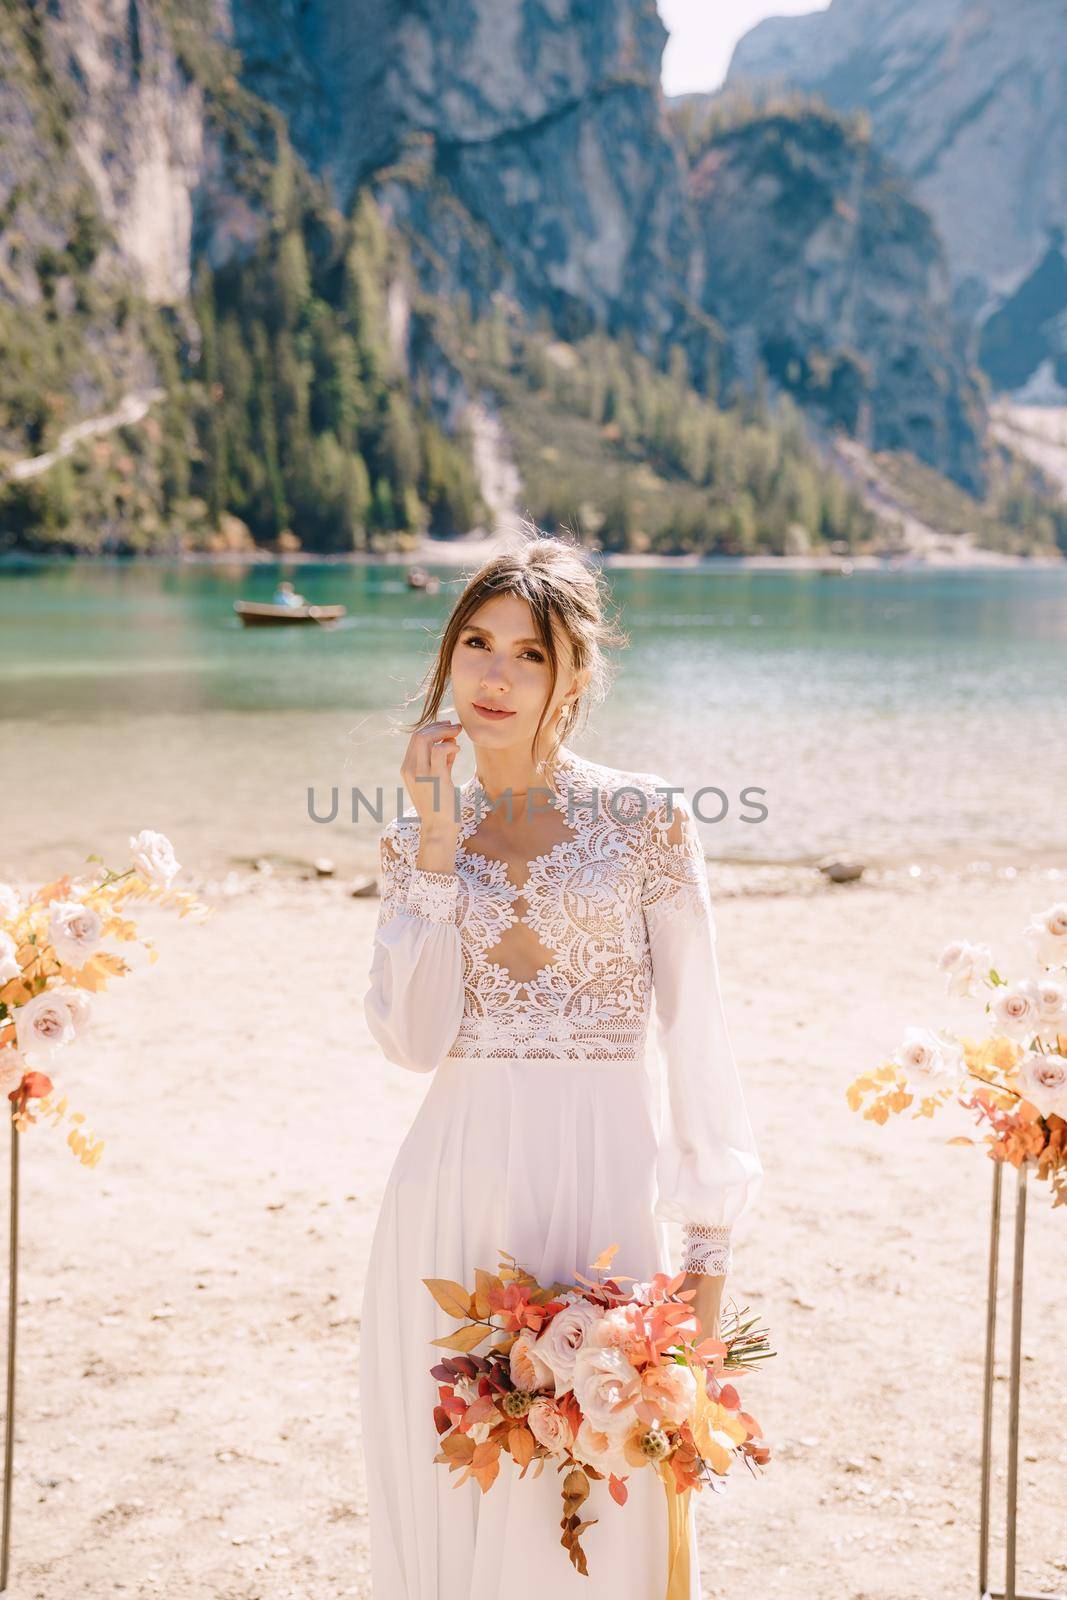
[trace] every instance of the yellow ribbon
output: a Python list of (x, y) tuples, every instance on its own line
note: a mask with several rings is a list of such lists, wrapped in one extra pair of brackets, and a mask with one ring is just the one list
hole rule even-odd
[(673, 1471), (667, 1460), (657, 1464), (666, 1491), (668, 1516), (668, 1568), (665, 1600), (690, 1600), (690, 1552), (688, 1512), (691, 1490), (678, 1491)]

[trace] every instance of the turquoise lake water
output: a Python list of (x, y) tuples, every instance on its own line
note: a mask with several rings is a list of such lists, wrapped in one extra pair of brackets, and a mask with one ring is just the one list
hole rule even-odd
[[(876, 863), (1067, 860), (1067, 570), (903, 571), (825, 578), (815, 573), (608, 569), (608, 581), (631, 645), (617, 656), (613, 690), (573, 747), (613, 766), (656, 773), (687, 792), (718, 788), (728, 800), (726, 817), (702, 826), (708, 856), (724, 860), (798, 862), (844, 847)], [(280, 567), (158, 564), (29, 564), (0, 571), (1, 879), (79, 867), (90, 849), (124, 862), (127, 834), (147, 825), (169, 833), (184, 864), (212, 873), (255, 855), (330, 856), (342, 871), (373, 866), (377, 825), (349, 821), (349, 791), (385, 789), (386, 818), (394, 813), (405, 734), (438, 632), (463, 582), (446, 568), (436, 597), (410, 591), (399, 566), (324, 564), (285, 569), (309, 600), (347, 604), (350, 615), (338, 629), (242, 630), (232, 612), (234, 598), (269, 599)], [(308, 789), (326, 812), (334, 784), (342, 791), (339, 821), (317, 825), (308, 816)], [(744, 789), (762, 789), (766, 820), (745, 822)], [(712, 795), (699, 801), (703, 815), (715, 816), (723, 803)], [(469, 743), (456, 769), (461, 780), (474, 768)]]

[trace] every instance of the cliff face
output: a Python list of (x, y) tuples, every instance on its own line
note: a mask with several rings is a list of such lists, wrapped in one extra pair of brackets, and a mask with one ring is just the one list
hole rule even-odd
[(151, 297), (181, 297), (188, 287), (192, 218), (191, 195), (199, 180), (203, 162), (202, 98), (198, 87), (186, 80), (153, 14), (117, 0), (60, 0), (42, 21), (28, 8), (5, 8), (0, 108), (4, 137), (0, 150), (0, 181), (9, 206), (3, 240), (5, 292), (28, 304), (41, 297), (33, 262), (41, 249), (65, 247), (78, 205), (93, 204), (103, 222), (97, 267), (102, 276), (138, 277)]
[[(407, 290), (483, 312), (500, 290), (571, 339), (599, 326), (658, 359), (680, 346), (698, 387), (720, 372), (752, 379), (758, 363), (815, 411), (972, 482), (981, 417), (946, 329), (943, 263), (923, 218), (865, 151), (835, 149), (812, 130), (775, 141), (752, 128), (703, 151), (693, 174), (658, 83), (665, 33), (653, 0), (290, 0), (52, 0), (47, 9), (15, 4), (0, 11), (5, 66), (0, 115), (6, 137), (0, 159), (0, 340), (6, 305), (39, 314), (53, 350), (46, 384), (33, 369), (33, 340), (24, 340), (25, 386), (61, 391), (75, 417), (154, 377), (151, 357), (123, 311), (127, 292), (176, 308), (186, 324), (191, 276), (200, 259), (216, 270), (295, 226), (278, 222), (305, 167), (288, 155), (288, 140), (344, 211), (367, 189), (406, 244), (418, 283), (390, 286), (390, 315), (409, 376), (445, 372)], [(23, 427), (23, 403), (0, 397), (0, 442), (17, 453), (52, 423)], [(73, 336), (84, 337), (93, 361), (70, 356)]]
[(298, 8), (267, 0), (231, 0), (233, 33), (247, 86), (284, 110), (296, 146), (312, 168), (328, 178), (342, 207), (360, 182), (369, 181), (393, 218), (411, 236), (424, 286), (438, 293), (466, 293), (477, 306), (499, 286), (532, 310), (546, 308), (562, 328), (628, 327), (645, 348), (667, 337), (694, 338), (683, 304), (699, 292), (701, 268), (685, 200), (683, 166), (665, 124), (658, 72), (666, 34), (652, 0), (581, 5), (515, 0), (457, 4), (438, 0), (405, 9), (376, 0), (312, 0)]
[(154, 303), (179, 303), (188, 295), (193, 257), (199, 250), (225, 256), (227, 237), (235, 243), (259, 232), (211, 116), (204, 87), (182, 61), (165, 7), (140, 0), (55, 0), (42, 15), (25, 6), (6, 8), (0, 31), (4, 63), (0, 95), (0, 190), (8, 202), (0, 246), (5, 297), (33, 305), (41, 298), (34, 263), (42, 248), (65, 249), (78, 210), (96, 212), (99, 238), (93, 268), (97, 281), (126, 284)]
[[(829, 409), (835, 420), (855, 425), (868, 401), (873, 434), (971, 482), (976, 469), (978, 409), (941, 320), (946, 308), (944, 263), (923, 213), (901, 200), (898, 218), (881, 209), (889, 185), (865, 150), (860, 160), (818, 153), (829, 213), (812, 212), (804, 161), (780, 169), (772, 206), (744, 185), (745, 164), (764, 162), (768, 141), (747, 134), (736, 142), (717, 186), (708, 184), (709, 165), (692, 179), (658, 84), (665, 32), (652, 1), (546, 6), (531, 0), (429, 0), (415, 9), (369, 0), (309, 0), (299, 8), (272, 0), (229, 0), (247, 86), (283, 108), (298, 148), (313, 168), (328, 177), (342, 203), (365, 181), (408, 239), (422, 288), (443, 298), (464, 294), (479, 311), (500, 288), (569, 337), (594, 327), (628, 333), (650, 355), (681, 344), (698, 385), (708, 380), (712, 352), (725, 370), (750, 379), (755, 347), (775, 378), (809, 405), (825, 401), (815, 382), (789, 383), (785, 347), (836, 363)], [(762, 232), (785, 269), (775, 280), (764, 271)], [(733, 334), (724, 364), (709, 311)], [(866, 374), (851, 372), (844, 353), (858, 353)], [(857, 208), (851, 222), (834, 209), (838, 199)], [(911, 404), (904, 395), (910, 381), (920, 387)]]
[(961, 308), (973, 313), (1012, 290), (1045, 253), (1047, 227), (1067, 221), (1067, 73), (1067, 7), (1042, 0), (1026, 0), (1000, 7), (981, 0), (907, 0), (889, 7), (877, 0), (834, 0), (827, 10), (793, 18), (766, 18), (738, 43), (727, 77), (729, 86), (771, 80), (818, 92), (832, 107), (867, 110), (876, 142), (910, 178), (916, 194), (931, 211), (944, 238)]
[(877, 449), (907, 450), (971, 487), (980, 480), (976, 435), (982, 419), (982, 400), (952, 330), (947, 265), (931, 220), (862, 133), (831, 113), (813, 111), (751, 117), (720, 133), (694, 159), (690, 189), (699, 214), (706, 269), (704, 304), (730, 335), (730, 369), (748, 379), (758, 360), (776, 385)]

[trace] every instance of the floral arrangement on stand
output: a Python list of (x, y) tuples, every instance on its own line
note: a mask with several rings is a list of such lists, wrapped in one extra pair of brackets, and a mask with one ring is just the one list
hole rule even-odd
[(850, 1108), (879, 1123), (914, 1106), (913, 1117), (931, 1117), (951, 1099), (970, 1112), (985, 1131), (980, 1139), (958, 1134), (946, 1142), (961, 1145), (984, 1145), (990, 1158), (1017, 1166), (1032, 1160), (1037, 1178), (1050, 1184), (1054, 1207), (1067, 1204), (1067, 901), (1032, 916), (1023, 934), (1032, 946), (1039, 972), (1008, 981), (997, 972), (989, 946), (958, 939), (947, 945), (937, 960), (949, 993), (962, 997), (989, 991), (985, 1006), (992, 1031), (980, 1039), (917, 1027), (907, 1029), (901, 1046), (883, 1065), (856, 1078), (846, 1091)]
[(11, 1108), (7, 1350), (8, 1425), (5, 1431), (3, 1515), (0, 1536), (0, 1591), (6, 1591), (11, 1543), (19, 1249), (19, 1154), (21, 1138), (33, 1124), (48, 1118), (54, 1126), (69, 1121), (67, 1144), (83, 1166), (96, 1167), (106, 1143), (86, 1129), (84, 1113), (70, 1110), (66, 1094), (59, 1094), (51, 1076), (53, 1063), (90, 1035), (96, 997), (114, 979), (135, 971), (127, 957), (137, 943), (153, 965), (159, 954), (151, 940), (141, 937), (126, 911), (129, 901), (154, 902), (204, 921), (213, 911), (190, 892), (171, 886), (180, 869), (169, 838), (148, 828), (129, 839), (133, 864), (121, 873), (108, 868), (95, 853), (87, 859), (99, 864), (86, 874), (60, 877), (27, 894), (0, 882), (0, 1092), (6, 1092)]
[(50, 1072), (68, 1048), (80, 1043), (90, 1034), (95, 995), (106, 989), (110, 980), (135, 970), (121, 952), (124, 945), (139, 944), (153, 964), (159, 952), (149, 939), (139, 938), (135, 923), (125, 914), (129, 902), (153, 901), (174, 909), (183, 917), (198, 912), (202, 922), (212, 911), (188, 891), (171, 887), (180, 868), (168, 837), (147, 828), (129, 839), (133, 865), (119, 873), (101, 864), (86, 875), (62, 876), (24, 897), (9, 885), (0, 883), (0, 1088), (12, 1103), (14, 1124), (21, 1134), (39, 1120), (69, 1121), (68, 1145), (84, 1166), (96, 1166), (106, 1144), (86, 1129), (84, 1113), (70, 1110), (66, 1096), (57, 1094)]
[[(756, 1472), (772, 1454), (756, 1420), (744, 1408), (727, 1374), (754, 1369), (771, 1355), (765, 1331), (735, 1311), (726, 1338), (703, 1337), (689, 1303), (696, 1291), (680, 1289), (686, 1275), (660, 1273), (642, 1284), (623, 1274), (595, 1281), (576, 1273), (577, 1283), (543, 1285), (504, 1252), (496, 1275), (478, 1268), (474, 1291), (450, 1280), (424, 1279), (439, 1306), (465, 1325), (431, 1342), (455, 1352), (430, 1370), (440, 1384), (434, 1414), (441, 1449), (434, 1459), (487, 1492), (498, 1475), (502, 1455), (510, 1455), (523, 1475), (540, 1473), (549, 1461), (562, 1473), (562, 1543), (580, 1574), (589, 1575), (580, 1535), (598, 1518), (582, 1519), (591, 1479), (607, 1478), (612, 1500), (626, 1504), (628, 1474), (650, 1466), (659, 1473), (666, 1491), (669, 1524), (667, 1598), (689, 1595), (687, 1517), (690, 1491), (713, 1486), (740, 1462)], [(619, 1246), (611, 1245), (591, 1265), (599, 1275), (608, 1269)], [(488, 1338), (494, 1341), (485, 1355), (472, 1354)]]

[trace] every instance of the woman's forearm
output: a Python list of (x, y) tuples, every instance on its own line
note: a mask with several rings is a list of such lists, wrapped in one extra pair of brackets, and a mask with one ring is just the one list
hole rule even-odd
[(689, 1302), (700, 1323), (702, 1337), (718, 1338), (722, 1296), (726, 1279), (724, 1275), (714, 1275), (689, 1272), (682, 1286), (683, 1290), (696, 1290), (695, 1298)]

